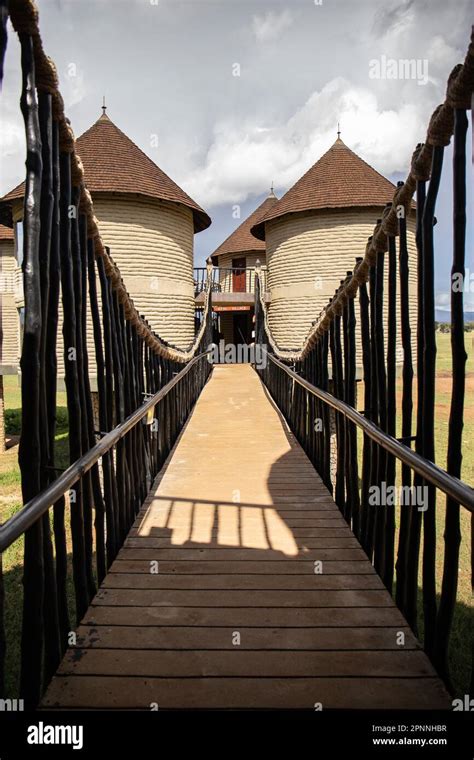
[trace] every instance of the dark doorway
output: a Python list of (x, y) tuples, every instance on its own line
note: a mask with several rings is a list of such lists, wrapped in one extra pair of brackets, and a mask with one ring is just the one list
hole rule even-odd
[(232, 259), (232, 292), (246, 292), (246, 259), (247, 258), (243, 257)]
[(235, 312), (233, 316), (233, 339), (234, 345), (245, 344), (251, 343), (252, 339), (251, 335), (252, 329), (251, 311), (247, 311), (245, 312)]

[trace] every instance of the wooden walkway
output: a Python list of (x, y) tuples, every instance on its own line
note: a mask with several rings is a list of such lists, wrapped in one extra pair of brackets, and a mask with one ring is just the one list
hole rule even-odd
[(324, 708), (449, 708), (448, 696), (424, 654), (306, 456), (287, 429), (250, 365), (217, 366), (191, 417), (116, 560), (78, 630), (77, 646), (69, 649), (41, 704), (48, 708), (202, 709), (207, 708)]

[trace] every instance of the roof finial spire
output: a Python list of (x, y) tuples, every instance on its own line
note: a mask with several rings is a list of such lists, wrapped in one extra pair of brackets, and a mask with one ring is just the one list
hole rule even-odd
[(107, 106), (106, 105), (105, 94), (103, 97), (103, 103), (102, 107), (103, 115), (107, 114), (106, 113)]
[(341, 133), (340, 128), (340, 124), (338, 121), (337, 128), (337, 138), (340, 139), (340, 135)]
[(274, 181), (272, 180), (270, 192), (272, 193), (270, 194), (274, 194)]

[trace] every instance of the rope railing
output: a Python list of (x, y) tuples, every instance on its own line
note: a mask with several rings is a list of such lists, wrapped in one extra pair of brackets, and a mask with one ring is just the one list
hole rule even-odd
[[(406, 183), (400, 183), (368, 243), (364, 257), (357, 258), (353, 271), (347, 272), (334, 296), (299, 350), (282, 349), (272, 336), (267, 305), (262, 296), (258, 274), (256, 278), (256, 344), (268, 347), (268, 360), (256, 368), (386, 586), (415, 633), (422, 635), (424, 648), (449, 688), (453, 688), (450, 672), (450, 635), (455, 614), (462, 614), (457, 601), (461, 542), (471, 543), (471, 574), (474, 579), (474, 554), (469, 519), (473, 525), (474, 490), (462, 480), (463, 437), (465, 385), (464, 287), (455, 287), (456, 282), (464, 283), (466, 235), (466, 167), (467, 115), (474, 88), (474, 36), (463, 66), (456, 66), (449, 79), (446, 102), (436, 109), (430, 121), (426, 143), (416, 149)], [(433, 229), (445, 147), (453, 134), (451, 313), (451, 359), (452, 381), (446, 453), (446, 471), (436, 465), (436, 391), (436, 351), (434, 271), (435, 250)], [(408, 254), (407, 213), (396, 213), (408, 209), (416, 189), (416, 314), (412, 313), (415, 302), (410, 293), (413, 270)], [(437, 537), (437, 523), (440, 519), (440, 496), (444, 497), (444, 547), (440, 549)], [(401, 404), (397, 396), (397, 362), (401, 365)], [(363, 381), (363, 398), (357, 399), (358, 378)], [(416, 346), (411, 333), (416, 318)], [(465, 672), (463, 689), (470, 688)]]
[[(25, 310), (21, 358), (21, 429), (19, 457), (23, 506), (0, 529), (0, 698), (21, 696), (27, 708), (34, 708), (58, 667), (70, 638), (120, 549), (155, 478), (162, 467), (212, 370), (207, 351), (212, 342), (211, 265), (207, 270), (207, 283), (195, 337), (186, 349), (171, 345), (154, 332), (144, 315), (139, 313), (101, 236), (71, 127), (66, 117), (54, 64), (43, 51), (36, 6), (31, 0), (9, 0), (8, 10), (21, 47), (22, 90), (20, 104), (26, 131), (26, 176), (23, 216), (23, 275)], [(58, 341), (61, 327), (66, 391), (69, 467), (58, 461), (57, 421)], [(24, 540), (22, 573), (23, 601), (18, 591), (17, 562), (12, 565), (10, 558)], [(0, 72), (7, 42), (5, 4), (1, 2)], [(95, 396), (91, 389), (91, 370), (98, 386)], [(14, 626), (22, 604), (21, 631)]]

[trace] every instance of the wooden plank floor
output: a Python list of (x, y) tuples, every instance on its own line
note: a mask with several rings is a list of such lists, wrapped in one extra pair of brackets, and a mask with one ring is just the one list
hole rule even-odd
[[(255, 372), (247, 365), (217, 366), (189, 421), (110, 571), (77, 632), (77, 646), (69, 649), (41, 704), (46, 708), (143, 709), (266, 708), (351, 708), (449, 708), (448, 696), (412, 633), (311, 465), (268, 398)], [(400, 632), (406, 636), (404, 645), (399, 644)]]

